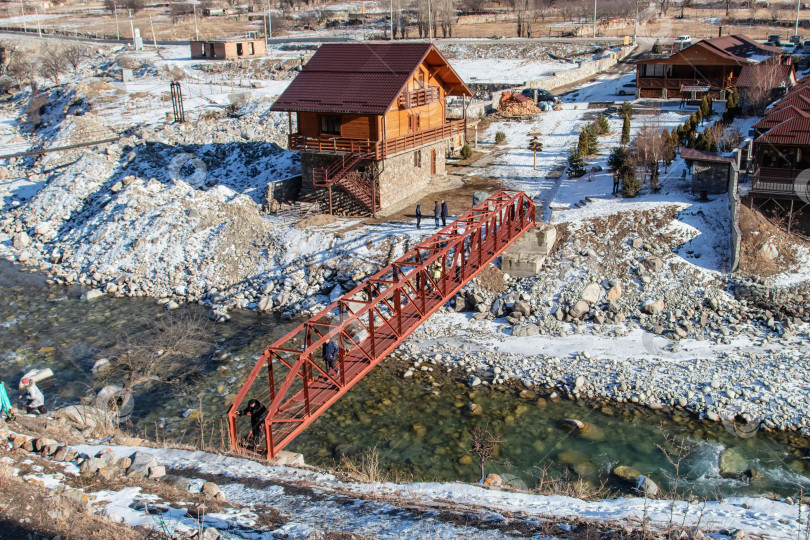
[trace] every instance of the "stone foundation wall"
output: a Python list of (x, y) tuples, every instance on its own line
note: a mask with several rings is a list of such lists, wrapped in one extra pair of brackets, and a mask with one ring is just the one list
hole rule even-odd
[[(430, 162), (431, 150), (435, 150), (436, 158), (436, 165), (435, 176), (446, 176), (446, 154), (448, 150), (448, 141), (441, 142), (426, 146), (416, 150), (407, 152), (385, 160), (384, 169), (379, 179), (381, 208), (385, 208), (426, 188), (431, 179), (431, 167)], [(422, 155), (419, 162), (415, 158), (416, 153)], [(416, 166), (418, 162), (421, 166)]]

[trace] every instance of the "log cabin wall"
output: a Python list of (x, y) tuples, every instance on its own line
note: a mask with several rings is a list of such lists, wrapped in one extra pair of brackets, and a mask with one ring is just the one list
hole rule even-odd
[(419, 106), (406, 109), (400, 108), (398, 99), (386, 115), (385, 122), (386, 140), (414, 132), (412, 116), (418, 115), (418, 130), (423, 130), (438, 127), (444, 124), (446, 120), (446, 92), (440, 81), (434, 76), (430, 76), (427, 68), (423, 63), (406, 86), (406, 91), (411, 92), (430, 86), (438, 88), (439, 96), (438, 101)]

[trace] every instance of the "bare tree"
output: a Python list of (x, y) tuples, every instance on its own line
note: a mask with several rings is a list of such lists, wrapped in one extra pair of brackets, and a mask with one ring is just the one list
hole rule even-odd
[(85, 48), (78, 45), (74, 45), (68, 47), (63, 50), (63, 54), (67, 62), (73, 67), (74, 73), (78, 72), (79, 66), (84, 59), (88, 57), (88, 54)]
[(472, 450), (478, 454), (481, 473), (483, 479), (485, 475), (485, 469), (486, 463), (490, 461), (494, 458), (496, 446), (503, 440), (502, 434), (493, 434), (486, 428), (476, 426), (473, 430), (471, 435), (472, 439)]
[(104, 0), (104, 5), (109, 11), (113, 12), (117, 9), (129, 10), (134, 13), (146, 8), (146, 0)]
[(53, 82), (54, 84), (58, 84), (59, 76), (66, 72), (69, 64), (68, 60), (63, 49), (57, 49), (45, 48), (39, 60), (40, 70), (40, 74)]
[(118, 347), (114, 367), (123, 379), (123, 389), (130, 392), (135, 386), (149, 382), (162, 382), (178, 386), (189, 384), (203, 372), (203, 354), (207, 352), (210, 345), (204, 338), (207, 334), (207, 321), (198, 316), (184, 315), (168, 315), (156, 320), (144, 331), (125, 336)]
[(670, 0), (658, 0), (659, 9), (663, 16), (666, 16), (669, 8), (669, 4)]
[(683, 19), (685, 10), (687, 7), (691, 7), (693, 3), (693, 0), (681, 0), (681, 11), (680, 18)]
[(762, 113), (767, 105), (774, 99), (775, 90), (781, 86), (784, 82), (784, 71), (782, 67), (779, 63), (771, 62), (762, 62), (755, 65), (747, 66), (751, 71), (750, 85), (743, 88), (739, 88), (740, 101), (745, 113), (757, 115)]
[(646, 122), (638, 132), (632, 144), (632, 149), (635, 155), (637, 163), (645, 168), (650, 176), (651, 183), (650, 188), (657, 189), (657, 181), (656, 172), (658, 169), (658, 163), (664, 155), (665, 147), (660, 135), (661, 131), (661, 127), (654, 122)]
[(483, 8), (486, 3), (486, 0), (463, 0), (463, 8), (467, 11), (471, 13), (478, 13), (482, 12)]

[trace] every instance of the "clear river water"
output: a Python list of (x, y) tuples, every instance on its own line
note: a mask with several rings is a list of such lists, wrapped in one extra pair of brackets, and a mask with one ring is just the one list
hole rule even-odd
[[(794, 435), (759, 431), (751, 437), (741, 438), (721, 424), (703, 421), (691, 416), (650, 411), (642, 408), (551, 399), (543, 395), (520, 394), (521, 388), (467, 387), (461, 374), (433, 374), (436, 379), (400, 377), (409, 359), (394, 357), (386, 360), (305, 431), (288, 449), (303, 453), (307, 462), (331, 469), (343, 455), (358, 460), (375, 449), (384, 473), (391, 479), (423, 481), (479, 481), (480, 475), (478, 456), (472, 449), (472, 433), (477, 425), (501, 436), (485, 472), (517, 477), (531, 489), (554, 478), (629, 493), (631, 486), (616, 481), (609, 472), (617, 465), (627, 465), (650, 477), (664, 489), (672, 487), (673, 467), (661, 447), (667, 448), (666, 438), (685, 440), (691, 452), (681, 460), (679, 490), (682, 496), (716, 497), (772, 493), (787, 497), (810, 491), (810, 439)], [(81, 301), (81, 288), (48, 285), (42, 276), (21, 271), (10, 263), (0, 263), (0, 373), (14, 402), (18, 380), (29, 369), (50, 367), (56, 375), (40, 384), (50, 409), (78, 402), (112, 381), (90, 371), (97, 360), (109, 357), (114, 347), (129, 335), (148, 332), (150, 321), (172, 315), (151, 299), (103, 297), (93, 302)], [(195, 444), (201, 431), (198, 411), (202, 409), (204, 437), (209, 444), (221, 439), (226, 411), (237, 389), (263, 349), (295, 324), (247, 311), (233, 313), (229, 323), (206, 325), (205, 375), (184, 390), (154, 382), (136, 388), (135, 409), (129, 428), (144, 435)], [(718, 463), (723, 449), (732, 449), (736, 461), (755, 471), (754, 477), (721, 478)], [(576, 418), (590, 426), (586, 431), (571, 430), (563, 420)], [(183, 306), (179, 311), (204, 317), (206, 310), (202, 306)], [(474, 402), (481, 414), (471, 415), (469, 409)]]

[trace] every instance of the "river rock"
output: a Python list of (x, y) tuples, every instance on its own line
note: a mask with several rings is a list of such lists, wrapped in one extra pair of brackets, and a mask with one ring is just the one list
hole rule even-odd
[(645, 302), (641, 307), (640, 310), (644, 313), (652, 315), (657, 315), (663, 312), (665, 305), (663, 299), (657, 299), (657, 300)]
[(513, 327), (512, 332), (513, 337), (527, 337), (539, 335), (540, 329), (538, 325), (534, 324), (520, 324)]
[(471, 403), (467, 406), (466, 411), (468, 416), (479, 416), (483, 414), (483, 407), (480, 405), (475, 403)]
[(614, 286), (611, 287), (606, 296), (606, 299), (610, 302), (614, 302), (618, 301), (621, 297), (623, 292), (620, 283), (617, 282)]
[(612, 474), (619, 479), (628, 482), (636, 484), (637, 480), (641, 475), (641, 473), (635, 469), (628, 466), (620, 465), (613, 468)]
[(221, 491), (218, 485), (213, 482), (206, 481), (202, 487), (201, 493), (207, 497), (211, 498), (215, 498)]
[(720, 453), (719, 460), (719, 472), (722, 477), (727, 478), (733, 478), (742, 476), (748, 468), (747, 462), (737, 449), (733, 448), (726, 448)]
[(82, 294), (82, 299), (89, 302), (98, 299), (106, 294), (100, 289), (92, 289)]
[(663, 261), (660, 257), (651, 255), (644, 258), (642, 262), (645, 268), (651, 271), (655, 272), (659, 272), (663, 267)]
[(573, 319), (578, 319), (590, 311), (590, 304), (584, 300), (580, 300), (569, 310), (569, 314)]
[(30, 238), (24, 230), (14, 235), (13, 240), (13, 247), (18, 250), (22, 250), (29, 246), (31, 242)]
[(149, 468), (158, 466), (158, 462), (154, 455), (142, 451), (138, 451), (129, 456), (131, 460), (131, 465), (126, 471), (127, 476), (141, 476), (146, 477), (149, 473)]
[(601, 293), (602, 289), (600, 285), (596, 283), (591, 283), (586, 286), (581, 295), (581, 299), (591, 305), (598, 303)]

